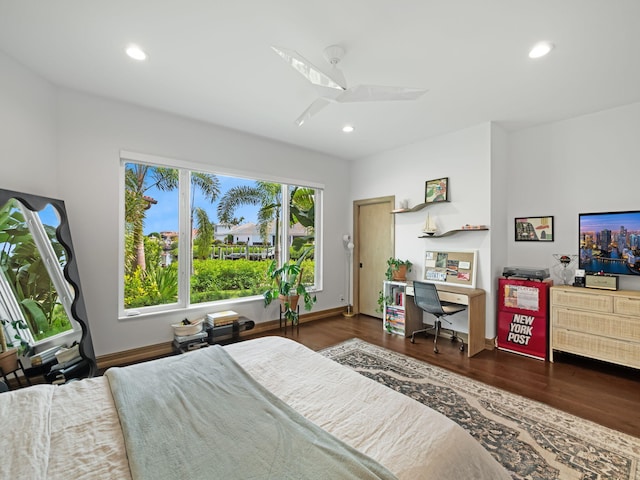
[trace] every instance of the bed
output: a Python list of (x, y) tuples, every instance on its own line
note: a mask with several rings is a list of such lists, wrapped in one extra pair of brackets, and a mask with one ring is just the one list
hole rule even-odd
[[(58, 386), (38, 385), (0, 395), (1, 448), (0, 478), (75, 479), (253, 478), (414, 478), (509, 479), (509, 474), (464, 430), (446, 417), (407, 397), (358, 374), (293, 341), (279, 337), (265, 337), (221, 347), (217, 346), (127, 367), (110, 369), (105, 375)], [(270, 404), (252, 404), (254, 395)], [(285, 428), (292, 418), (293, 433)]]

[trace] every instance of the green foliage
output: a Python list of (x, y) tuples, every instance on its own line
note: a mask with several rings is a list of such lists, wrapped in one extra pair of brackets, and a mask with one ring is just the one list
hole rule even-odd
[(193, 274), (191, 278), (191, 303), (197, 303), (262, 294), (266, 284), (266, 273), (269, 263), (268, 261), (252, 261), (244, 259), (236, 260), (194, 260), (193, 267)]
[(413, 264), (408, 260), (402, 260), (392, 257), (387, 260), (387, 269), (385, 273), (385, 277), (387, 280), (391, 280), (393, 276), (393, 272), (397, 270), (400, 266), (404, 265), (407, 267), (407, 271), (410, 272)]
[[(268, 260), (256, 261), (242, 258), (237, 260), (194, 260), (191, 281), (191, 296), (190, 300), (192, 304), (257, 295), (261, 295), (270, 284), (267, 275), (267, 271), (272, 262)], [(135, 308), (177, 302), (177, 271), (174, 264), (168, 267), (150, 268), (145, 272), (140, 269), (131, 274), (125, 276), (125, 308)], [(313, 283), (314, 260), (305, 259), (301, 264), (303, 285)]]
[(178, 298), (178, 273), (175, 264), (165, 267), (155, 267), (149, 268), (145, 271), (138, 267), (132, 274), (125, 275), (125, 285), (124, 300), (125, 308), (134, 308), (146, 306), (158, 305), (177, 302)]
[(315, 263), (313, 259), (304, 259), (301, 264), (301, 269), (302, 273), (301, 282), (304, 285), (314, 285), (315, 281)]
[(310, 311), (313, 305), (317, 300), (316, 296), (309, 293), (302, 282), (303, 276), (303, 268), (302, 263), (307, 253), (311, 251), (310, 249), (302, 254), (295, 263), (291, 261), (277, 268), (276, 260), (272, 261), (267, 271), (267, 276), (271, 281), (270, 288), (263, 293), (265, 304), (267, 307), (275, 298), (283, 297), (282, 312), (284, 317), (295, 325), (298, 321), (298, 314), (296, 309), (292, 308), (290, 301), (292, 296), (300, 296), (303, 301), (305, 310)]
[(206, 211), (201, 208), (195, 208), (195, 221), (198, 231), (198, 233), (194, 241), (194, 245), (195, 249), (194, 253), (194, 257), (200, 259), (206, 259), (210, 257), (212, 250), (212, 245), (214, 237), (214, 226), (209, 219)]
[(23, 335), (22, 332), (29, 329), (28, 325), (24, 321), (20, 320), (14, 320), (0, 319), (1, 328), (5, 328), (5, 326), (10, 325), (16, 333), (15, 333), (11, 339), (11, 342), (8, 341), (9, 339), (7, 338), (7, 344), (16, 345), (16, 339), (19, 343), (17, 348), (18, 352), (18, 355), (23, 355), (29, 352), (31, 348), (30, 344), (28, 342)]
[(151, 234), (144, 238), (144, 245), (146, 264), (156, 266), (161, 264), (161, 258), (163, 243), (162, 245), (162, 240), (159, 235), (155, 235)]
[(385, 303), (390, 304), (394, 301), (393, 300), (390, 296), (385, 296), (382, 290), (379, 293), (378, 297), (377, 302), (378, 307), (376, 308), (376, 312), (383, 313)]

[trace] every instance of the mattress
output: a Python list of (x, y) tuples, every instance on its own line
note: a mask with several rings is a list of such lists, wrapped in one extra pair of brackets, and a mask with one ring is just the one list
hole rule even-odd
[[(233, 344), (224, 347), (234, 360), (264, 387), (307, 419), (355, 449), (381, 464), (401, 479), (443, 478), (508, 479), (509, 475), (478, 442), (459, 426), (434, 410), (332, 361), (294, 341), (279, 337), (264, 337)], [(41, 385), (2, 394), (0, 398), (0, 416), (4, 432), (14, 432), (10, 435), (3, 434), (0, 441), (3, 457), (0, 467), (0, 478), (37, 478), (64, 479), (68, 478), (125, 480), (131, 478), (123, 434), (108, 382), (105, 377), (96, 377), (59, 386)], [(184, 355), (199, 355), (197, 350)]]

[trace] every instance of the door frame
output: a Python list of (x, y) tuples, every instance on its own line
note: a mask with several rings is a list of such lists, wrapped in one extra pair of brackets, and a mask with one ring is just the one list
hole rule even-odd
[[(392, 211), (395, 207), (395, 195), (378, 197), (368, 199), (356, 200), (353, 203), (353, 217), (354, 247), (352, 261), (353, 277), (353, 310), (356, 315), (360, 312), (359, 304), (360, 298), (359, 292), (360, 276), (359, 260), (360, 256), (360, 247), (361, 243), (359, 227), (360, 211), (360, 207), (373, 204), (386, 203), (389, 207), (389, 215), (392, 215)], [(393, 252), (395, 252), (395, 220), (392, 220), (390, 231), (390, 244)]]

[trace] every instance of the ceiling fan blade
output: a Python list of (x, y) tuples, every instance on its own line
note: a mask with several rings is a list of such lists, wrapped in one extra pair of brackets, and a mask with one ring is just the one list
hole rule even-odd
[(297, 71), (313, 84), (338, 90), (345, 90), (345, 86), (341, 82), (342, 79), (333, 78), (323, 72), (309, 61), (296, 52), (291, 50), (285, 49), (280, 47), (270, 46), (274, 51)]
[(384, 101), (415, 100), (427, 92), (427, 90), (414, 88), (402, 87), (375, 86), (371, 85), (357, 85), (346, 90), (334, 99), (339, 102)]
[(319, 98), (313, 102), (294, 122), (299, 126), (301, 126), (309, 119), (316, 114), (330, 103), (329, 101), (323, 98)]

